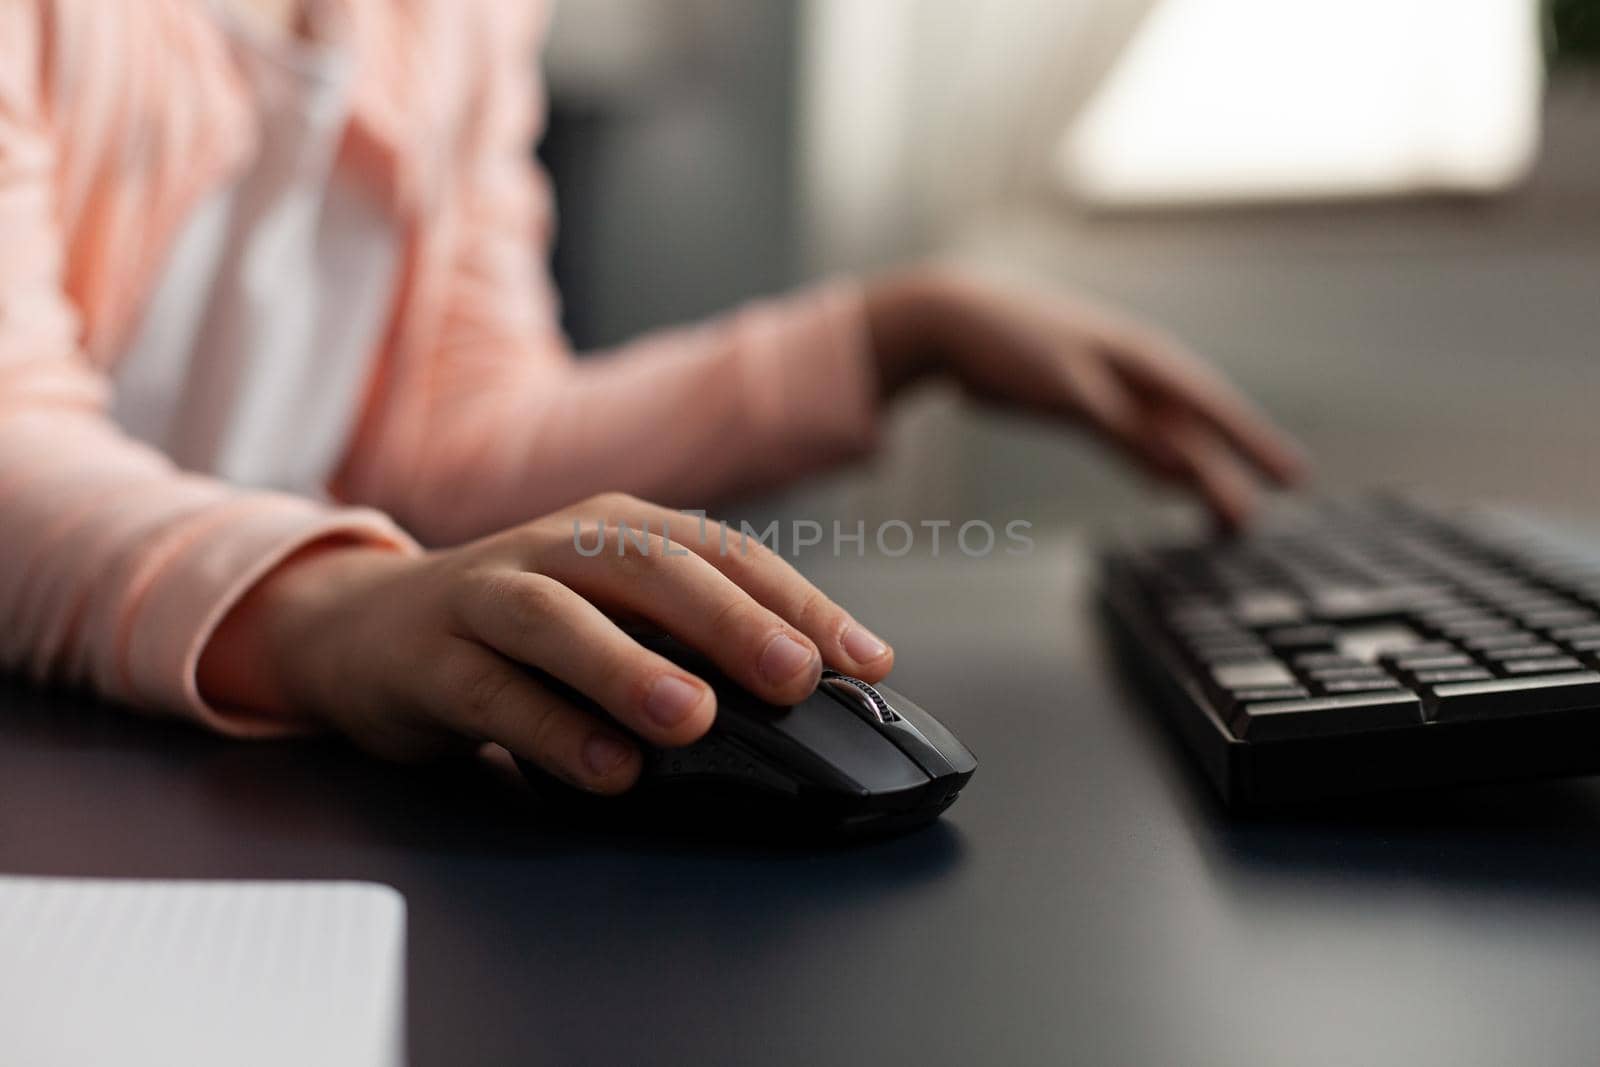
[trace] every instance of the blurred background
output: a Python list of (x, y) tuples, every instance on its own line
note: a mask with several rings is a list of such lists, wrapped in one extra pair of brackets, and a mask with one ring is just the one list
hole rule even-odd
[[(1600, 517), (1600, 45), (1600, 0), (765, 0), (569, 0), (559, 5), (546, 57), (553, 112), (540, 154), (555, 179), (562, 224), (554, 264), (574, 342), (592, 348), (823, 275), (937, 254), (1089, 291), (1166, 325), (1212, 359), (1312, 448), (1325, 489), (1401, 484), (1530, 504), (1558, 516)], [(1048, 531), (1150, 508), (1153, 494), (1090, 444), (1066, 433), (978, 412), (935, 390), (897, 414), (885, 453), (865, 465), (729, 513), (866, 519), (1025, 518)]]

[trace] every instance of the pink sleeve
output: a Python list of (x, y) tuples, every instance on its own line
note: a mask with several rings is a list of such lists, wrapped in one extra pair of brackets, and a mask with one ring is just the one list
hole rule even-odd
[(339, 481), (344, 496), (381, 506), (429, 543), (453, 543), (525, 520), (603, 490), (624, 490), (671, 505), (703, 506), (733, 491), (768, 485), (867, 451), (874, 442), (875, 379), (861, 293), (851, 281), (835, 281), (786, 298), (757, 302), (705, 324), (653, 333), (618, 349), (575, 361), (559, 329), (549, 280), (542, 265), (552, 229), (546, 182), (530, 157), (543, 106), (533, 55), (538, 19), (518, 33), (507, 28), (513, 14), (529, 5), (507, 4), (499, 21), (470, 41), (484, 83), (473, 87), (472, 126), (459, 140), (457, 191), (436, 222), (451, 237), (450, 263), (437, 297), (440, 328), (429, 344), (428, 371), (363, 433)]
[(247, 719), (206, 705), (197, 691), (194, 672), (206, 638), (231, 604), (265, 571), (298, 547), (330, 535), (353, 536), (404, 551), (416, 550), (409, 538), (376, 512), (326, 509), (292, 497), (235, 491), (215, 481), (178, 472), (163, 456), (122, 436), (106, 417), (107, 384), (79, 352), (77, 315), (61, 284), (63, 251), (51, 195), (54, 152), (37, 97), (37, 27), (0, 24), (0, 401), (0, 668), (48, 682), (89, 685), (107, 696), (149, 709), (195, 717), (221, 730), (241, 734), (279, 733), (291, 724)]

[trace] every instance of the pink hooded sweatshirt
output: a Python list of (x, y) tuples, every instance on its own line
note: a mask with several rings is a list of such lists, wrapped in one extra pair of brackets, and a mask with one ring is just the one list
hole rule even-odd
[(48, 682), (85, 685), (133, 706), (190, 716), (233, 734), (266, 734), (293, 727), (208, 707), (195, 686), (196, 664), (213, 628), (248, 587), (299, 546), (338, 534), (402, 552), (469, 539), (610, 488), (687, 504), (856, 455), (872, 443), (873, 381), (860, 293), (843, 283), (748, 307), (705, 325), (654, 334), (599, 357), (576, 362), (558, 326), (555, 295), (541, 262), (553, 232), (548, 188), (530, 160), (542, 105), (534, 58), (547, 10), (538, 0), (343, 0), (356, 67), (353, 113), (335, 165), (357, 169), (400, 220), (402, 247), (397, 299), (375, 354), (355, 432), (328, 493), (343, 506), (235, 487), (178, 469), (163, 455), (123, 435), (109, 418), (110, 375), (188, 212), (252, 158), (255, 115), (206, 0), (0, 0), (0, 668)]

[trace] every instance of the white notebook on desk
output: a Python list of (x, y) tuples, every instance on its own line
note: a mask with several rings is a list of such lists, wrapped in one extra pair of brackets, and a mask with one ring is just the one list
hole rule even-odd
[(37, 1067), (92, 1065), (337, 1065), (348, 1067), (394, 1067), (404, 1062), (404, 901), (392, 888), (360, 883), (150, 881), (0, 877), (0, 1061)]

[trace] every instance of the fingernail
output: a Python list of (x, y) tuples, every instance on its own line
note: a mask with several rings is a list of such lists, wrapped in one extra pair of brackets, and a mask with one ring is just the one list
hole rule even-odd
[(868, 631), (858, 626), (851, 626), (845, 631), (841, 641), (844, 650), (855, 662), (865, 664), (873, 662), (882, 657), (887, 652), (887, 646), (879, 639)]
[(660, 726), (666, 728), (674, 727), (683, 722), (702, 701), (702, 690), (676, 676), (664, 675), (653, 684), (646, 701), (645, 712)]
[(813, 664), (816, 656), (812, 649), (781, 632), (769, 642), (759, 659), (758, 668), (762, 676), (771, 682), (780, 683), (788, 681)]
[(585, 740), (582, 749), (582, 757), (585, 764), (594, 776), (604, 778), (621, 766), (631, 756), (631, 748), (619, 739), (607, 734), (594, 733)]

